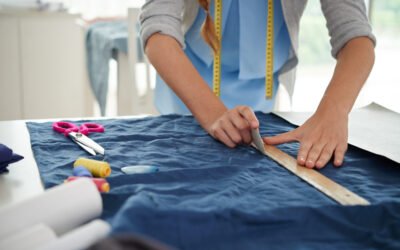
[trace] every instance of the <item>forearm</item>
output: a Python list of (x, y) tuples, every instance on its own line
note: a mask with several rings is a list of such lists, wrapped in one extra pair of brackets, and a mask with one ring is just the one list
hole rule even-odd
[(374, 49), (373, 44), (369, 38), (364, 37), (360, 37), (351, 40), (346, 44), (338, 54), (336, 67), (330, 83), (318, 108), (319, 112), (327, 109), (336, 111), (340, 114), (344, 115), (348, 115), (352, 108), (356, 99), (370, 72), (374, 63)]
[(154, 34), (148, 39), (145, 50), (150, 61), (162, 78), (186, 105), (202, 126), (208, 131), (210, 124), (213, 122), (227, 110), (223, 104), (213, 93), (184, 53), (176, 40), (168, 36), (160, 34)]

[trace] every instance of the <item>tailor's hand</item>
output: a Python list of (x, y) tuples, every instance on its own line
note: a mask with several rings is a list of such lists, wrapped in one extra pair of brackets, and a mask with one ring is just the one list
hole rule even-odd
[(348, 118), (347, 114), (338, 112), (333, 109), (326, 109), (324, 110), (319, 110), (302, 125), (296, 129), (273, 137), (267, 137), (263, 139), (265, 143), (274, 145), (294, 141), (300, 142), (300, 148), (298, 152), (297, 160), (298, 164), (311, 168), (323, 168), (334, 155), (334, 164), (337, 168), (342, 165), (347, 148), (348, 132)]
[(254, 129), (259, 127), (259, 122), (252, 109), (246, 106), (238, 106), (233, 109), (229, 110), (224, 113), (212, 123), (208, 130), (209, 134), (216, 139), (222, 142), (229, 147), (233, 148), (239, 144), (250, 144), (252, 141), (251, 133), (251, 129), (254, 128)]

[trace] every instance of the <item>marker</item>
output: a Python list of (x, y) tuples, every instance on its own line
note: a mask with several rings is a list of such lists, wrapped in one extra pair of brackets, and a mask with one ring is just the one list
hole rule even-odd
[(154, 166), (146, 165), (135, 165), (133, 166), (128, 166), (121, 168), (122, 172), (123, 172), (126, 174), (138, 174), (151, 173), (158, 172), (159, 170), (159, 168)]

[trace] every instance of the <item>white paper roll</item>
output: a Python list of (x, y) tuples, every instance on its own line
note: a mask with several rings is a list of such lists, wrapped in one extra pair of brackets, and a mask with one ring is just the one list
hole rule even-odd
[(95, 220), (90, 222), (64, 235), (60, 238), (56, 240), (51, 242), (48, 244), (37, 249), (38, 250), (77, 250), (86, 249), (96, 242), (100, 240), (108, 235), (111, 229), (110, 225), (106, 222), (102, 220)]
[(32, 249), (39, 248), (46, 245), (50, 242), (54, 241), (57, 238), (54, 232), (47, 225), (39, 224), (32, 227), (27, 228), (21, 231), (6, 238), (0, 239), (0, 249), (15, 250)]
[(52, 228), (57, 235), (61, 235), (90, 220), (99, 216), (102, 211), (102, 204), (101, 197), (94, 183), (83, 178), (72, 182), (66, 183), (50, 189), (42, 194), (25, 201), (4, 208), (0, 210), (0, 239), (7, 237), (19, 231), (40, 223), (44, 224)]

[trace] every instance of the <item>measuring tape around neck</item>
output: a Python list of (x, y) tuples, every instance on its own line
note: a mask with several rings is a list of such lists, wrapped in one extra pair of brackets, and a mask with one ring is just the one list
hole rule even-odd
[[(265, 94), (267, 99), (271, 99), (273, 94), (273, 32), (274, 34), (273, 27), (274, 14), (273, 11), (273, 0), (268, 0), (267, 16), (266, 55), (266, 65), (265, 88)], [(215, 11), (214, 16), (215, 20), (214, 22), (217, 38), (218, 36), (219, 48), (214, 54), (213, 75), (213, 91), (216, 96), (220, 97), (221, 68), (221, 51), (222, 29), (222, 0), (215, 0)]]

